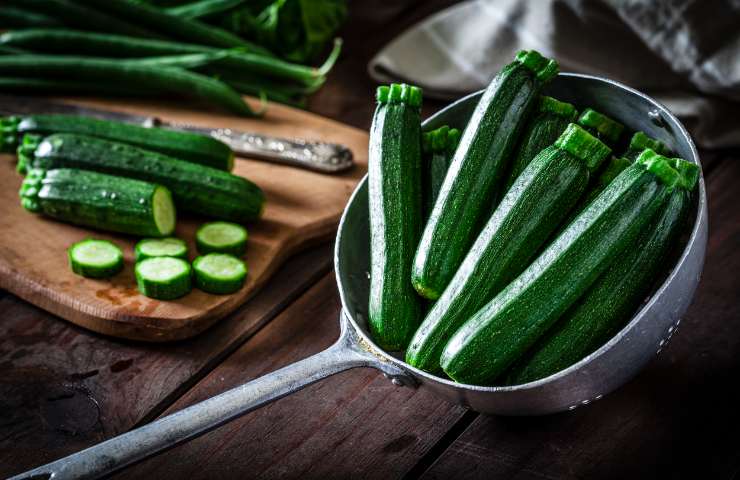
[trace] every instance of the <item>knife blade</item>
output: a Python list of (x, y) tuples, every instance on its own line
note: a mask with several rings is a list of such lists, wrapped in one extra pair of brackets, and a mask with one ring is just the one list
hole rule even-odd
[(145, 127), (158, 127), (209, 135), (227, 144), (238, 155), (254, 159), (283, 164), (328, 174), (337, 173), (350, 169), (354, 164), (351, 150), (340, 144), (299, 139), (289, 139), (226, 128), (212, 128), (195, 126), (181, 123), (164, 121), (154, 116), (147, 116), (111, 111), (40, 99), (33, 97), (0, 95), (0, 113), (5, 115), (46, 114), (54, 113), (80, 115), (135, 124)]

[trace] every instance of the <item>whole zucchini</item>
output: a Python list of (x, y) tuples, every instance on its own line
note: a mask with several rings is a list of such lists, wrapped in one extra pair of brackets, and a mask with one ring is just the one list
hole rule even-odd
[(20, 192), (22, 206), (29, 211), (42, 214), (68, 223), (139, 236), (161, 237), (170, 235), (174, 230), (176, 219), (175, 209), (170, 192), (166, 187), (147, 182), (76, 169), (57, 169), (53, 170), (33, 169), (28, 174), (23, 182)]
[(414, 336), (406, 353), (406, 362), (420, 369), (433, 372), (439, 370), (439, 359), (446, 343), (458, 328), (525, 268), (560, 222), (574, 206), (589, 183), (589, 177), (610, 154), (611, 149), (575, 124), (570, 124), (554, 144), (540, 152), (528, 165), (505, 196), (476, 240), (448, 286), (429, 312)]
[(371, 331), (377, 343), (386, 350), (401, 350), (405, 348), (411, 336), (418, 326), (421, 315), (421, 304), (409, 281), (414, 251), (418, 242), (422, 224), (421, 173), (421, 142), (420, 119), (421, 90), (413, 86), (394, 84), (377, 88), (377, 105), (370, 132), (368, 174), (371, 267), (368, 318)]
[(264, 194), (257, 186), (245, 178), (212, 168), (177, 159), (129, 145), (98, 138), (72, 134), (55, 134), (45, 138), (35, 145), (32, 141), (24, 141), (18, 152), (19, 163), (25, 164), (32, 168), (77, 168), (153, 182), (163, 185), (171, 190), (177, 206), (182, 210), (222, 219), (244, 222), (260, 218), (264, 203)]
[(512, 160), (504, 190), (507, 191), (533, 158), (548, 146), (552, 145), (565, 130), (569, 123), (575, 120), (578, 112), (572, 104), (560, 101), (548, 96), (541, 96), (539, 102), (537, 113), (528, 123), (525, 129)]
[(424, 219), (428, 218), (447, 172), (449, 162), (459, 141), (460, 133), (458, 129), (443, 126), (422, 134), (422, 144), (424, 175), (423, 201)]
[(598, 278), (636, 238), (649, 223), (657, 211), (666, 208), (667, 201), (675, 188), (692, 189), (696, 183), (698, 166), (681, 160), (672, 160), (647, 150), (638, 161), (623, 171), (566, 229), (541, 255), (510, 284), (470, 318), (454, 335), (446, 345), (441, 357), (441, 364), (446, 374), (458, 382), (483, 385), (494, 381), (532, 346)]
[(481, 97), (464, 131), (417, 249), (411, 277), (414, 288), (423, 297), (434, 300), (438, 298), (451, 279), (477, 235), (482, 222), (490, 212), (489, 206), (496, 197), (503, 171), (531, 109), (535, 106), (541, 89), (558, 71), (557, 62), (543, 57), (535, 51), (525, 51), (518, 54), (515, 61), (505, 67), (493, 80)]
[(30, 133), (44, 135), (56, 133), (70, 133), (102, 138), (118, 142), (126, 143), (181, 159), (223, 170), (229, 171), (233, 168), (234, 154), (226, 144), (209, 136), (177, 131), (161, 128), (148, 128), (127, 123), (81, 116), (58, 114), (41, 114), (21, 117), (0, 117), (0, 131), (3, 135), (0, 139), (0, 151), (9, 151), (17, 146), (17, 139), (24, 134)]
[(661, 270), (665, 269), (664, 262), (682, 229), (687, 216), (690, 196), (686, 190), (678, 188), (673, 190), (665, 208), (658, 212), (650, 222), (653, 227), (644, 231), (594, 284), (588, 291), (526, 355), (521, 359), (507, 376), (507, 384), (521, 384), (543, 378), (562, 370), (577, 362), (601, 346), (622, 327), (641, 303)]
[(618, 142), (624, 130), (624, 125), (605, 115), (590, 108), (586, 108), (578, 118), (577, 123), (584, 128), (596, 136), (610, 147), (614, 147)]

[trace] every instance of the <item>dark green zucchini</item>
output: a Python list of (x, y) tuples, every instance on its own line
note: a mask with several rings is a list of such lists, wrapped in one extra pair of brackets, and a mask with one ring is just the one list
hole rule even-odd
[(565, 130), (569, 123), (574, 121), (578, 113), (572, 104), (560, 101), (548, 96), (541, 96), (539, 102), (537, 114), (530, 119), (525, 128), (512, 160), (504, 190), (508, 190), (517, 178), (536, 155), (554, 143)]
[(589, 177), (611, 153), (610, 148), (576, 125), (571, 123), (554, 144), (540, 152), (528, 165), (509, 190), (474, 243), (451, 282), (429, 312), (414, 336), (406, 353), (406, 362), (423, 370), (434, 372), (439, 370), (439, 359), (446, 343), (459, 327), (520, 273), (524, 270), (547, 239), (576, 203), (589, 183)]
[(460, 138), (460, 131), (454, 128), (450, 129), (447, 125), (422, 134), (423, 168), (424, 172), (423, 203), (424, 219), (428, 218), (445, 177), (452, 156)]
[(578, 124), (583, 127), (596, 136), (606, 144), (611, 147), (615, 146), (619, 140), (624, 130), (624, 125), (609, 117), (590, 108), (588, 108), (582, 112), (577, 121)]
[(557, 238), (543, 253), (512, 282), (476, 313), (455, 333), (445, 347), (441, 357), (441, 365), (445, 373), (458, 382), (481, 385), (491, 384), (530, 348), (586, 291), (650, 223), (656, 212), (665, 207), (675, 188), (694, 189), (697, 177), (698, 167), (682, 160), (672, 160), (647, 150), (638, 161), (623, 171)]
[(35, 149), (32, 142), (19, 148), (18, 159), (30, 168), (75, 168), (95, 171), (157, 183), (169, 187), (179, 209), (216, 218), (244, 222), (260, 218), (264, 203), (264, 194), (257, 186), (245, 178), (212, 168), (177, 159), (130, 145), (93, 137), (71, 134), (54, 134), (43, 139)]
[(81, 116), (57, 114), (41, 114), (21, 117), (0, 117), (0, 131), (3, 135), (0, 139), (0, 151), (8, 151), (16, 147), (17, 139), (24, 134), (31, 133), (45, 136), (55, 133), (69, 133), (102, 138), (113, 141), (134, 145), (145, 149), (162, 153), (177, 158), (219, 169), (229, 171), (233, 168), (234, 154), (226, 144), (209, 136), (160, 128), (148, 128), (127, 123)]
[(490, 212), (489, 206), (497, 195), (501, 179), (511, 153), (532, 109), (536, 104), (541, 89), (558, 71), (557, 62), (543, 57), (535, 51), (525, 51), (518, 54), (515, 60), (501, 71), (482, 95), (465, 129), (417, 249), (411, 278), (414, 288), (422, 297), (433, 300), (438, 298), (451, 279), (479, 232), (480, 225)]
[(590, 288), (587, 292), (557, 323), (516, 365), (507, 375), (507, 384), (520, 384), (546, 377), (570, 366), (600, 347), (624, 325), (643, 301), (661, 270), (665, 270), (665, 261), (684, 225), (690, 201), (689, 191), (674, 189), (664, 209), (658, 211), (650, 222), (652, 228), (646, 229)]
[(371, 267), (368, 318), (371, 332), (378, 345), (387, 350), (403, 350), (419, 324), (421, 317), (421, 304), (409, 281), (413, 257), (420, 235), (422, 222), (421, 161), (421, 139), (420, 120), (421, 90), (413, 86), (394, 84), (377, 88), (377, 104), (370, 132), (368, 174)]
[(664, 143), (650, 137), (643, 132), (639, 131), (632, 136), (628, 149), (622, 156), (632, 162), (634, 162), (644, 150), (648, 148), (661, 155), (669, 155), (670, 151)]
[(73, 169), (59, 169), (51, 170), (35, 169), (30, 171), (23, 182), (20, 193), (22, 207), (32, 212), (40, 213), (64, 222), (104, 230), (140, 236), (161, 237), (170, 235), (174, 230), (176, 218), (170, 191), (164, 186), (133, 179), (117, 177), (89, 171)]

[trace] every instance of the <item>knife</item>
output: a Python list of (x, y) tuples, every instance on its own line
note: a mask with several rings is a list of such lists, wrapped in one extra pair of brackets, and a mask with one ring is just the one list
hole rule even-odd
[(135, 124), (146, 127), (159, 127), (202, 134), (211, 136), (227, 144), (236, 154), (250, 158), (293, 166), (319, 172), (332, 174), (350, 169), (354, 165), (352, 152), (345, 146), (334, 143), (281, 138), (255, 133), (236, 130), (228, 128), (215, 128), (201, 127), (175, 122), (167, 122), (153, 116), (146, 116), (110, 111), (39, 99), (33, 97), (0, 95), (0, 113), (7, 115), (19, 115), (39, 113), (52, 113), (81, 115)]

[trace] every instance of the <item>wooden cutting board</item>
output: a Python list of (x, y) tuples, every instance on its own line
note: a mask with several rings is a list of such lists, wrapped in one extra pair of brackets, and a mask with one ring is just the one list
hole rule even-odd
[[(75, 227), (26, 212), (19, 204), (18, 193), (22, 178), (14, 171), (15, 159), (13, 155), (0, 155), (0, 287), (75, 324), (103, 334), (132, 339), (160, 342), (186, 338), (198, 334), (242, 304), (261, 287), (284, 260), (304, 246), (330, 239), (333, 235), (344, 207), (356, 184), (366, 171), (368, 136), (365, 132), (307, 112), (271, 103), (266, 117), (259, 119), (245, 119), (223, 114), (193, 111), (170, 104), (69, 99), (63, 101), (104, 109), (156, 116), (164, 120), (211, 127), (226, 127), (278, 136), (320, 140), (344, 144), (352, 150), (357, 167), (347, 173), (336, 175), (319, 174), (291, 167), (238, 158), (233, 173), (248, 177), (266, 192), (266, 208), (262, 220), (247, 225), (250, 236), (246, 256), (249, 272), (245, 286), (236, 294), (221, 296), (208, 294), (195, 289), (183, 298), (173, 301), (159, 301), (140, 295), (136, 288), (133, 270), (133, 248), (137, 238)], [(67, 264), (66, 250), (71, 244), (87, 237), (110, 239), (123, 248), (126, 269), (107, 281), (87, 279), (73, 274)], [(188, 241), (192, 260), (195, 255), (194, 232), (202, 220), (179, 215), (176, 235)]]

